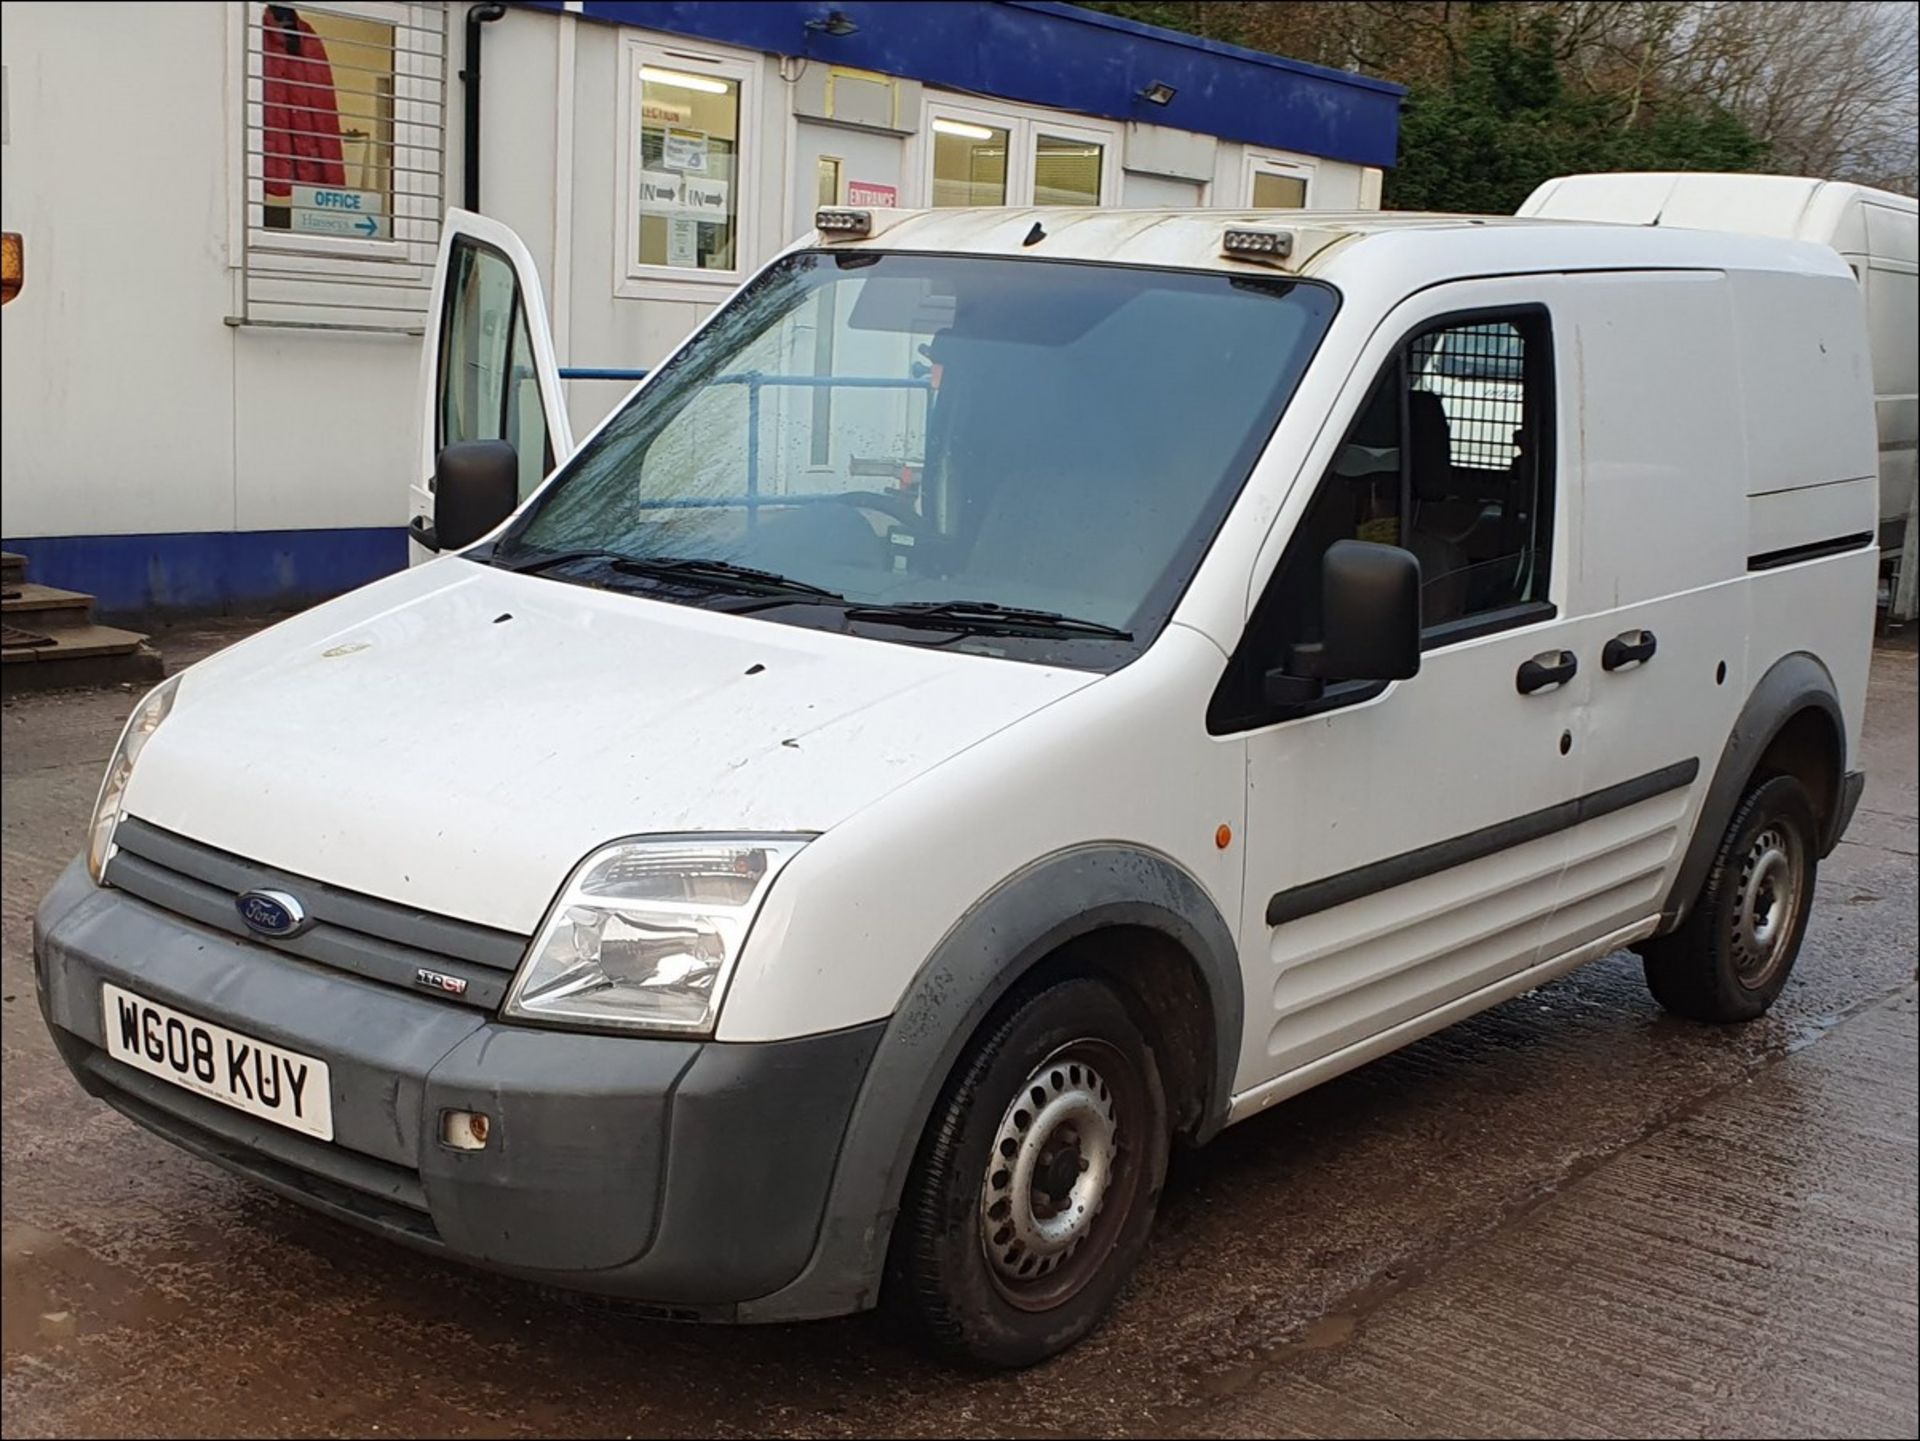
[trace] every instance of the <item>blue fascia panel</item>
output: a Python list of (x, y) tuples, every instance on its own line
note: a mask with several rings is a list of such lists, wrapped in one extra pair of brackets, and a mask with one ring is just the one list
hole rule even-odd
[[(1395, 163), (1402, 87), (1371, 78), (1294, 61), (1044, 0), (585, 0), (582, 14), (592, 19), (915, 79), (941, 88), (1030, 103), (1116, 120), (1133, 120), (1358, 164), (1389, 167)], [(852, 35), (832, 37), (806, 26), (841, 11), (859, 27)], [(1175, 88), (1168, 106), (1149, 105), (1138, 94), (1155, 81)], [(559, 0), (533, 0), (534, 8), (560, 10)]]
[(41, 584), (93, 594), (101, 614), (209, 613), (280, 609), (330, 597), (406, 567), (408, 542), (403, 526), (345, 529), (29, 537), (0, 541), (0, 548), (27, 556), (27, 578)]

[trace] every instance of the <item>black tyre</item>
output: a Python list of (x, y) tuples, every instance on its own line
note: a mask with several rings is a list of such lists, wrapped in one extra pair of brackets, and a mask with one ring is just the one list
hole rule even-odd
[(1648, 984), (1655, 998), (1670, 1011), (1690, 1019), (1721, 1023), (1751, 1020), (1765, 1013), (1787, 982), (1804, 935), (1817, 873), (1817, 828), (1811, 801), (1801, 781), (1780, 775), (1755, 784), (1737, 806), (1700, 893), (1686, 921), (1676, 932), (1640, 947)]
[(948, 1357), (1006, 1369), (1032, 1365), (1077, 1343), (1098, 1325), (1145, 1249), (1166, 1168), (1169, 1143), (1168, 1109), (1153, 1052), (1114, 990), (1094, 979), (1063, 981), (1022, 999), (991, 1020), (950, 1078), (929, 1119), (893, 1232), (886, 1296), (887, 1305)]

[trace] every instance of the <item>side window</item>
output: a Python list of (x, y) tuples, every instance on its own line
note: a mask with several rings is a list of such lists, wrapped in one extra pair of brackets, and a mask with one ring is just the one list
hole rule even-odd
[[(1405, 547), (1421, 562), (1424, 644), (1429, 648), (1539, 619), (1546, 612), (1551, 554), (1553, 482), (1551, 332), (1544, 308), (1528, 308), (1448, 318), (1408, 335), (1376, 379), (1313, 496), (1260, 600), (1209, 708), (1209, 729), (1218, 734), (1270, 723), (1284, 716), (1262, 693), (1265, 673), (1283, 662), (1291, 646), (1321, 638), (1321, 568), (1326, 550), (1337, 540), (1354, 539)], [(1373, 694), (1377, 686), (1335, 687), (1315, 709)]]
[(1547, 334), (1544, 314), (1452, 324), (1414, 336), (1402, 352), (1405, 401), (1406, 545), (1422, 563), (1423, 619), (1429, 631), (1545, 599), (1551, 546), (1548, 454), (1536, 440), (1545, 427)]
[(524, 310), (512, 265), (496, 251), (462, 240), (451, 258), (439, 367), (438, 446), (478, 439), (503, 439), (514, 445), (519, 461), (519, 494), (523, 499), (552, 467), (551, 449)]

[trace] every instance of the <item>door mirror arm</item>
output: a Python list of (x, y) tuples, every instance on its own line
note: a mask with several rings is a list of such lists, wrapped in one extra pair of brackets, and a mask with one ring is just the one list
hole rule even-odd
[(1300, 671), (1300, 652), (1307, 647), (1297, 645), (1291, 648), (1289, 662), (1284, 666), (1268, 670), (1263, 676), (1262, 691), (1264, 698), (1269, 705), (1285, 708), (1310, 704), (1321, 699), (1325, 692), (1325, 681)]
[(441, 548), (434, 525), (424, 516), (414, 516), (408, 527), (409, 538), (431, 552), (439, 552)]

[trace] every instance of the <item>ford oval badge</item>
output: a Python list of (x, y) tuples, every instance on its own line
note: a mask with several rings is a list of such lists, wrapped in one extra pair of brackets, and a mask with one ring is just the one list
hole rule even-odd
[(282, 939), (297, 935), (308, 927), (310, 920), (300, 901), (292, 895), (280, 890), (254, 889), (240, 894), (235, 901), (238, 913), (248, 927), (259, 934), (273, 938)]

